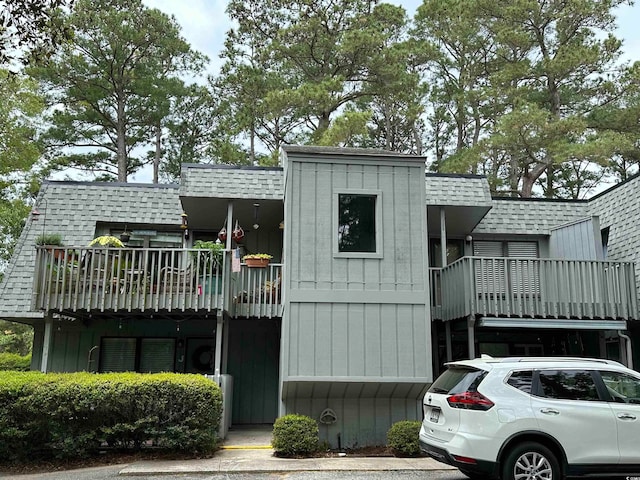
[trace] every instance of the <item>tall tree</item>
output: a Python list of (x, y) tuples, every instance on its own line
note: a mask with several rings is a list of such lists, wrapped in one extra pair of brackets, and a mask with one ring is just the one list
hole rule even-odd
[[(430, 146), (435, 153), (435, 168), (447, 171), (474, 172), (487, 174), (494, 191), (521, 196), (531, 196), (535, 185), (545, 180), (543, 191), (546, 196), (573, 195), (593, 181), (591, 169), (605, 166), (616, 147), (614, 137), (595, 128), (589, 118), (592, 113), (615, 99), (618, 91), (610, 75), (611, 71), (624, 72), (624, 67), (619, 66), (620, 42), (611, 35), (614, 27), (613, 9), (626, 0), (523, 0), (505, 3), (488, 0), (451, 1), (425, 0), (416, 17), (416, 38), (436, 53), (435, 59), (427, 62), (432, 89), (431, 129)], [(588, 169), (582, 168), (585, 160), (593, 166)]]
[[(178, 75), (187, 73), (196, 75), (202, 67), (204, 57), (193, 51), (182, 37), (176, 21), (158, 10), (145, 7), (140, 0), (79, 0), (65, 22), (75, 33), (74, 42), (66, 46), (44, 67), (33, 71), (48, 86), (54, 108), (48, 138), (55, 154), (65, 152), (56, 159), (61, 166), (84, 169), (106, 178), (126, 182), (127, 177), (142, 166), (144, 160), (133, 153), (136, 148), (152, 142), (170, 108), (166, 98), (171, 96), (179, 85)], [(65, 151), (63, 147), (75, 147)]]
[(491, 120), (490, 112), (485, 112), (493, 102), (486, 92), (489, 73), (498, 68), (492, 39), (483, 28), (480, 19), (482, 14), (479, 0), (424, 0), (423, 4), (418, 8), (414, 23), (413, 36), (422, 50), (428, 52), (425, 64), (433, 87), (429, 99), (433, 107), (429, 120), (432, 145), (436, 155), (434, 169), (445, 169), (444, 160), (455, 163), (455, 168), (476, 171), (475, 163), (465, 165), (465, 151), (476, 146)]
[(388, 46), (390, 37), (406, 23), (406, 14), (402, 8), (384, 4), (376, 5), (377, 1), (354, 2), (347, 0), (310, 2), (305, 0), (287, 2), (280, 0), (265, 2), (249, 2), (231, 0), (227, 11), (239, 26), (229, 33), (223, 56), (227, 62), (218, 83), (234, 92), (239, 108), (232, 107), (229, 111), (239, 113), (235, 115), (238, 129), (245, 132), (251, 145), (258, 139), (272, 153), (280, 144), (293, 141), (307, 143), (325, 142), (334, 137), (337, 130), (325, 135), (334, 120), (341, 117), (339, 129), (344, 133), (361, 124), (362, 115), (342, 115), (345, 108), (358, 111), (357, 101), (372, 97), (376, 92), (372, 88), (374, 63)]
[[(506, 109), (488, 143), (494, 155), (503, 153), (515, 162), (510, 164), (511, 175), (519, 178), (518, 194), (527, 198), (532, 195), (534, 185), (544, 175), (547, 179), (545, 196), (555, 196), (555, 179), (566, 163), (588, 160), (597, 165), (605, 164), (616, 146), (609, 139), (588, 127), (587, 117), (594, 109), (612, 100), (615, 89), (608, 73), (617, 68), (621, 44), (611, 33), (615, 26), (612, 10), (625, 0), (525, 0), (504, 5), (482, 0), (481, 6), (487, 14), (485, 27), (497, 44), (497, 55), (507, 59), (507, 65), (493, 76), (491, 81), (504, 92)], [(512, 51), (526, 52), (526, 56), (509, 56)]]
[[(6, 70), (0, 70), (0, 95), (2, 99), (0, 103), (0, 182), (9, 174), (19, 172), (27, 172), (40, 156), (40, 151), (36, 137), (38, 121), (44, 108), (44, 102), (38, 91), (37, 83), (31, 79), (27, 77), (10, 73)], [(7, 185), (0, 184), (0, 189)]]
[(640, 171), (640, 62), (636, 62), (625, 74), (615, 79), (619, 94), (615, 101), (607, 103), (596, 109), (589, 116), (589, 126), (600, 132), (610, 135), (615, 146), (615, 151), (607, 167), (607, 171), (612, 173), (614, 178), (618, 181), (623, 181)]
[(27, 205), (30, 185), (24, 180), (30, 176), (30, 171), (40, 157), (40, 149), (37, 129), (44, 106), (43, 98), (39, 95), (36, 82), (27, 77), (0, 69), (0, 95), (2, 99), (0, 103), (0, 271), (1, 273), (11, 256), (29, 210)]

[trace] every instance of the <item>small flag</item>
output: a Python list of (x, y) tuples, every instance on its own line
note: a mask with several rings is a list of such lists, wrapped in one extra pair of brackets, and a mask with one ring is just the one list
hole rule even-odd
[(232, 272), (237, 273), (241, 272), (241, 267), (240, 250), (241, 249), (237, 248), (233, 250), (232, 255)]

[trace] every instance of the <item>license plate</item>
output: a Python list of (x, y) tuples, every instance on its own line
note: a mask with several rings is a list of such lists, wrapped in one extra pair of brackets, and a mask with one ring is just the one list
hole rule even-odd
[(429, 420), (430, 422), (434, 423), (438, 423), (441, 410), (438, 408), (432, 408), (430, 413)]

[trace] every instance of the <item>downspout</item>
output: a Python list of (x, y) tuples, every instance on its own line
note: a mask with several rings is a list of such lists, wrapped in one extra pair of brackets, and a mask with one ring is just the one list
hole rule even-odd
[(633, 369), (633, 364), (632, 349), (631, 340), (629, 336), (625, 334), (621, 331), (617, 332), (620, 338), (624, 339), (625, 343), (626, 357), (626, 366), (631, 369)]

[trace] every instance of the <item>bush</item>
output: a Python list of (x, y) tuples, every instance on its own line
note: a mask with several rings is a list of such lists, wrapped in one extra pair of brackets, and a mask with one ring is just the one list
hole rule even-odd
[(392, 425), (387, 434), (387, 439), (388, 445), (396, 456), (417, 456), (420, 454), (419, 439), (419, 432), (421, 425), (421, 421), (399, 421)]
[(31, 356), (30, 354), (23, 356), (13, 353), (3, 352), (5, 353), (0, 353), (0, 371), (27, 371), (30, 369), (31, 361)]
[(133, 373), (111, 374), (74, 373), (68, 374), (44, 374), (37, 372), (0, 372), (0, 460), (22, 460), (36, 456), (64, 458), (86, 456), (105, 446), (122, 449), (138, 449), (147, 445), (167, 449), (194, 452), (209, 450), (215, 446), (222, 409), (222, 395), (217, 384), (199, 375), (163, 374), (137, 374)]
[(295, 414), (291, 414), (278, 418), (274, 423), (272, 444), (276, 455), (285, 456), (292, 456), (307, 455), (318, 451), (319, 445), (319, 430), (317, 422), (313, 419), (307, 416)]

